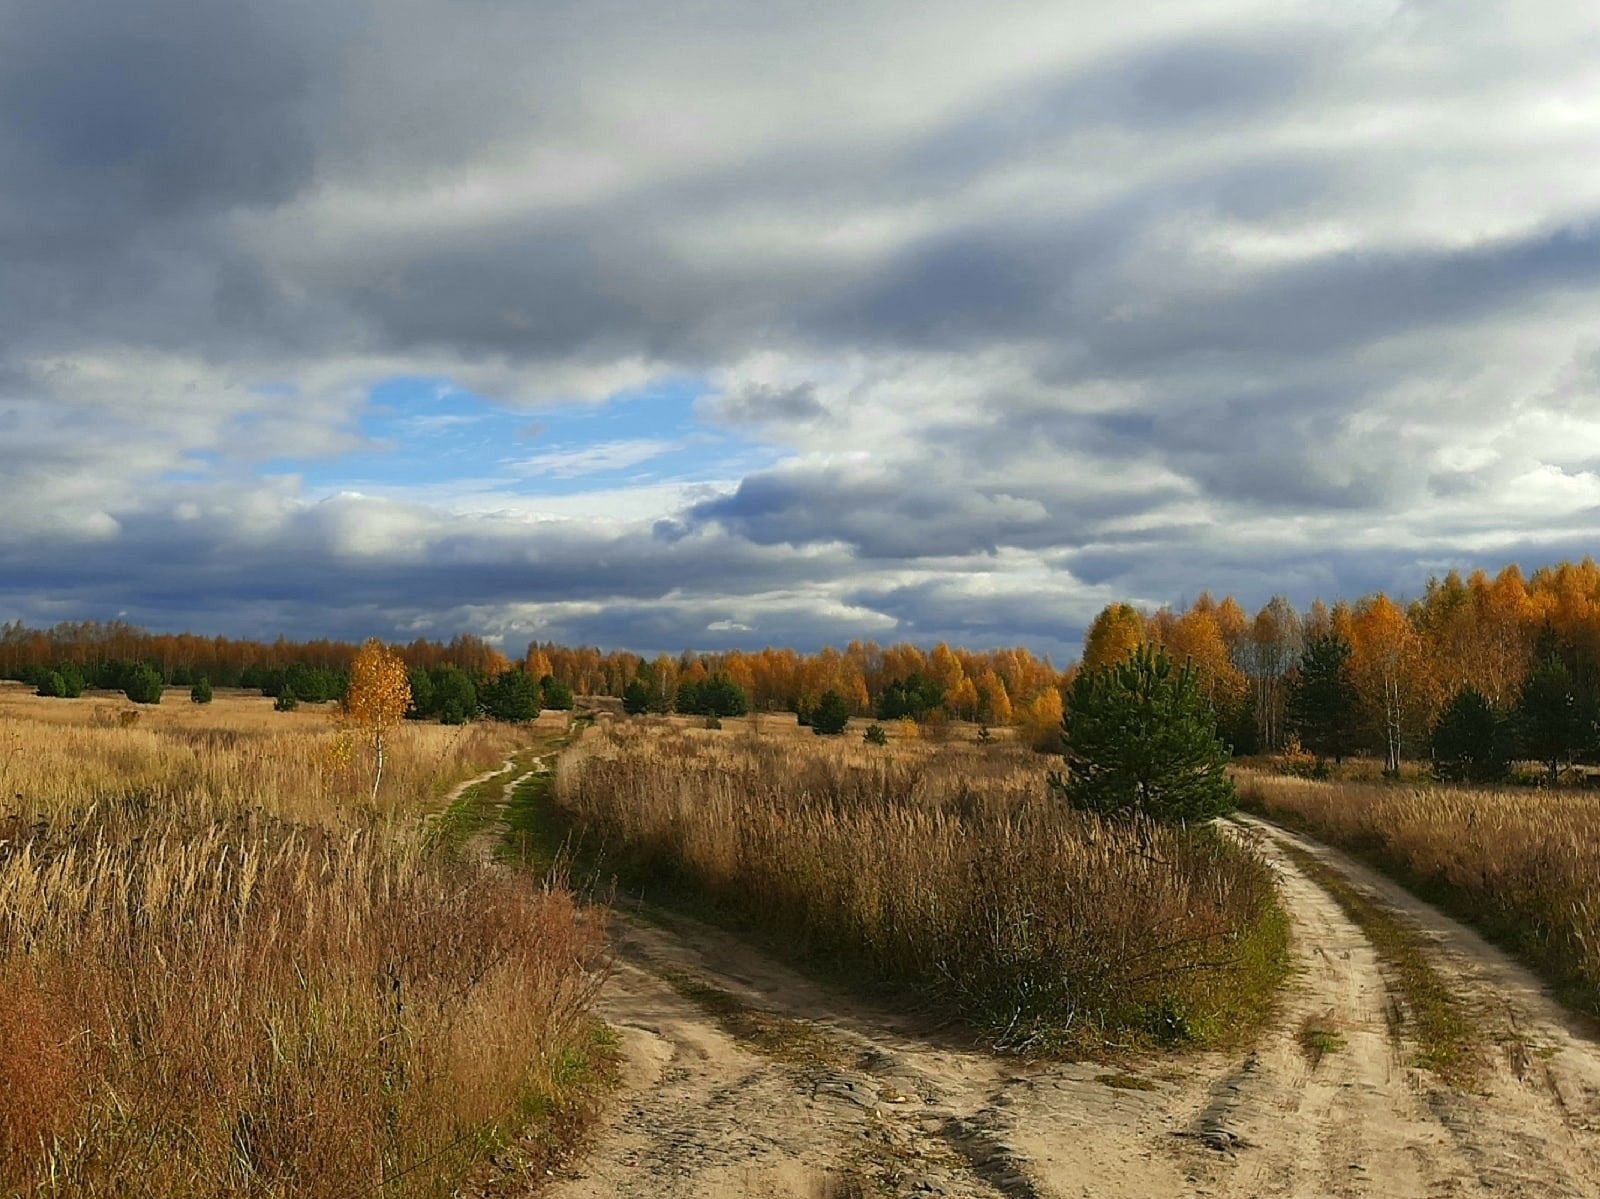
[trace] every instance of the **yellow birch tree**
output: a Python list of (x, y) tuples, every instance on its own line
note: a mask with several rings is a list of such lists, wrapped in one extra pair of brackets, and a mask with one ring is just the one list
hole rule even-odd
[(370, 800), (376, 802), (384, 767), (386, 734), (403, 720), (411, 699), (410, 685), (404, 660), (374, 637), (366, 641), (358, 651), (351, 665), (343, 712), (347, 720), (371, 738), (376, 761)]
[(1424, 725), (1431, 707), (1429, 679), (1423, 642), (1403, 610), (1381, 593), (1363, 601), (1355, 611), (1352, 626), (1351, 678), (1359, 695), (1380, 726), (1385, 746), (1385, 769), (1391, 773), (1398, 772), (1403, 741), (1407, 733)]

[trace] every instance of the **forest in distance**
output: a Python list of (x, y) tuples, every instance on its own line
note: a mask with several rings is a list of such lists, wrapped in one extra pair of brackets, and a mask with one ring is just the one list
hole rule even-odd
[[(1526, 575), (1517, 567), (1430, 578), (1414, 601), (1379, 594), (1298, 608), (1280, 595), (1252, 613), (1232, 596), (1217, 599), (1205, 591), (1186, 607), (1145, 611), (1125, 602), (1106, 606), (1086, 631), (1081, 661), (1062, 668), (1022, 647), (980, 650), (858, 641), (808, 654), (783, 648), (654, 655), (534, 641), (519, 659), (474, 634), (393, 646), (412, 674), (414, 695), (439, 697), (428, 714), (497, 715), (490, 698), (516, 674), (540, 683), (529, 702), (568, 707), (572, 695), (626, 698), (630, 710), (703, 712), (796, 711), (804, 722), (825, 698), (846, 714), (938, 724), (951, 719), (1018, 728), (1020, 738), (1053, 749), (1067, 691), (1078, 671), (1116, 662), (1140, 644), (1160, 644), (1174, 660), (1192, 663), (1235, 755), (1285, 750), (1327, 759), (1369, 753), (1394, 771), (1403, 759), (1430, 756), (1446, 717), (1445, 737), (1491, 738), (1497, 758), (1524, 757), (1555, 769), (1600, 753), (1594, 731), (1600, 708), (1600, 566), (1589, 558), (1544, 566)], [(331, 640), (256, 640), (149, 632), (121, 622), (68, 623), (37, 630), (16, 622), (0, 626), (0, 676), (48, 686), (51, 671), (117, 690), (129, 674), (157, 675), (167, 685), (245, 686), (314, 701), (338, 698), (356, 644)]]

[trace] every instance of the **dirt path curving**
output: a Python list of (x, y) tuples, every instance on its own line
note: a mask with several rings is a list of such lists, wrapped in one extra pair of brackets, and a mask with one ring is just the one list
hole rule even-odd
[(1533, 974), (1469, 929), (1343, 853), (1254, 818), (1242, 820), (1262, 836), (1264, 851), (1291, 845), (1334, 870), (1365, 897), (1397, 915), (1420, 935), (1431, 964), (1441, 974), (1483, 1042), (1484, 1071), (1476, 1085), (1454, 1089), (1433, 1084), (1424, 1074), (1414, 1081), (1433, 1126), (1443, 1129), (1446, 1137), (1431, 1160), (1448, 1162), (1455, 1189), (1444, 1193), (1543, 1196), (1600, 1196), (1600, 1048), (1594, 1026), (1562, 1009)]
[[(994, 1057), (930, 1032), (913, 1019), (816, 984), (723, 932), (680, 917), (621, 915), (615, 924), (618, 964), (602, 1002), (602, 1014), (621, 1034), (624, 1065), (620, 1090), (589, 1154), (554, 1180), (552, 1199), (915, 1196), (1163, 1197), (1192, 1195), (1292, 1199), (1336, 1197), (1600, 1196), (1600, 1046), (1552, 1003), (1530, 976), (1475, 935), (1338, 854), (1258, 821), (1246, 821), (1246, 832), (1280, 872), (1301, 963), (1276, 1020), (1249, 1051), (1156, 1059), (1132, 1065), (1033, 1063)], [(1440, 971), (1488, 1036), (1485, 1073), (1474, 1091), (1455, 1090), (1414, 1065), (1403, 1005), (1373, 946), (1333, 897), (1298, 868), (1283, 846), (1305, 847), (1370, 897), (1415, 923)]]

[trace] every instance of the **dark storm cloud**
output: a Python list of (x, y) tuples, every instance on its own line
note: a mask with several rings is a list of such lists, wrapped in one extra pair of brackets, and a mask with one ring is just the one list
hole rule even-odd
[(1600, 232), (1590, 218), (1575, 225), (1462, 249), (1349, 253), (1221, 286), (1195, 287), (1171, 298), (1156, 319), (1136, 325), (1102, 324), (1090, 338), (1097, 360), (1113, 371), (1200, 354), (1253, 354), (1272, 361), (1337, 353), (1369, 341), (1479, 316), (1486, 311), (1526, 303), (1559, 290), (1593, 288), (1600, 279)]
[(55, 347), (103, 337), (185, 347), (218, 336), (217, 327), (260, 317), (272, 302), (262, 266), (232, 242), (222, 224), (230, 213), (289, 201), (315, 178), (317, 130), (333, 101), (340, 49), (356, 23), (347, 11), (311, 3), (217, 5), (198, 0), (158, 0), (154, 3), (65, 5), (6, 0), (0, 6), (0, 179), (0, 247), (7, 277), (0, 285), (0, 314), (12, 348), (29, 335)]
[[(1220, 0), (1177, 13), (1112, 3), (660, 5), (334, 0), (0, 3), (0, 611), (39, 619), (125, 612), (159, 627), (450, 633), (455, 626), (659, 647), (908, 635), (1064, 648), (1107, 598), (1160, 602), (1210, 587), (1304, 595), (1403, 585), (1442, 562), (1577, 549), (1600, 500), (1600, 407), (1595, 404), (1600, 193), (1585, 166), (1600, 120), (1584, 98), (1596, 52), (1582, 11), (1539, 0), (1511, 28), (1493, 6), (1327, 6)], [(321, 461), (364, 447), (371, 386), (397, 374), (444, 378), (509, 404), (604, 395), (662, 377), (712, 379), (694, 414), (731, 442), (762, 443), (759, 469), (705, 469), (650, 507), (599, 494), (581, 518), (462, 480), (389, 499), (312, 492), (262, 463)]]

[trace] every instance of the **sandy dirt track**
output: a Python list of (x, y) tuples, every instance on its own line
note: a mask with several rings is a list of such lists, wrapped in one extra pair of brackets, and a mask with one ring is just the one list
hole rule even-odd
[[(1338, 853), (1248, 818), (1241, 827), (1281, 873), (1300, 963), (1278, 1016), (1251, 1049), (1124, 1065), (1037, 1063), (998, 1058), (943, 1040), (911, 1020), (810, 982), (725, 933), (680, 918), (649, 922), (624, 915), (617, 922), (618, 966), (604, 996), (602, 1014), (622, 1033), (623, 1079), (593, 1144), (546, 1192), (557, 1199), (911, 1196), (1163, 1197), (1168, 1196), (1304, 1197), (1600, 1196), (1600, 1044), (1549, 1000), (1532, 977), (1469, 931)], [(1474, 1093), (1453, 1090), (1410, 1063), (1405, 1015), (1368, 940), (1327, 893), (1298, 870), (1279, 846), (1295, 841), (1420, 928), (1438, 967), (1487, 1032), (1491, 1065)], [(1315, 1060), (1300, 1038), (1307, 1021), (1339, 1033), (1340, 1046)]]

